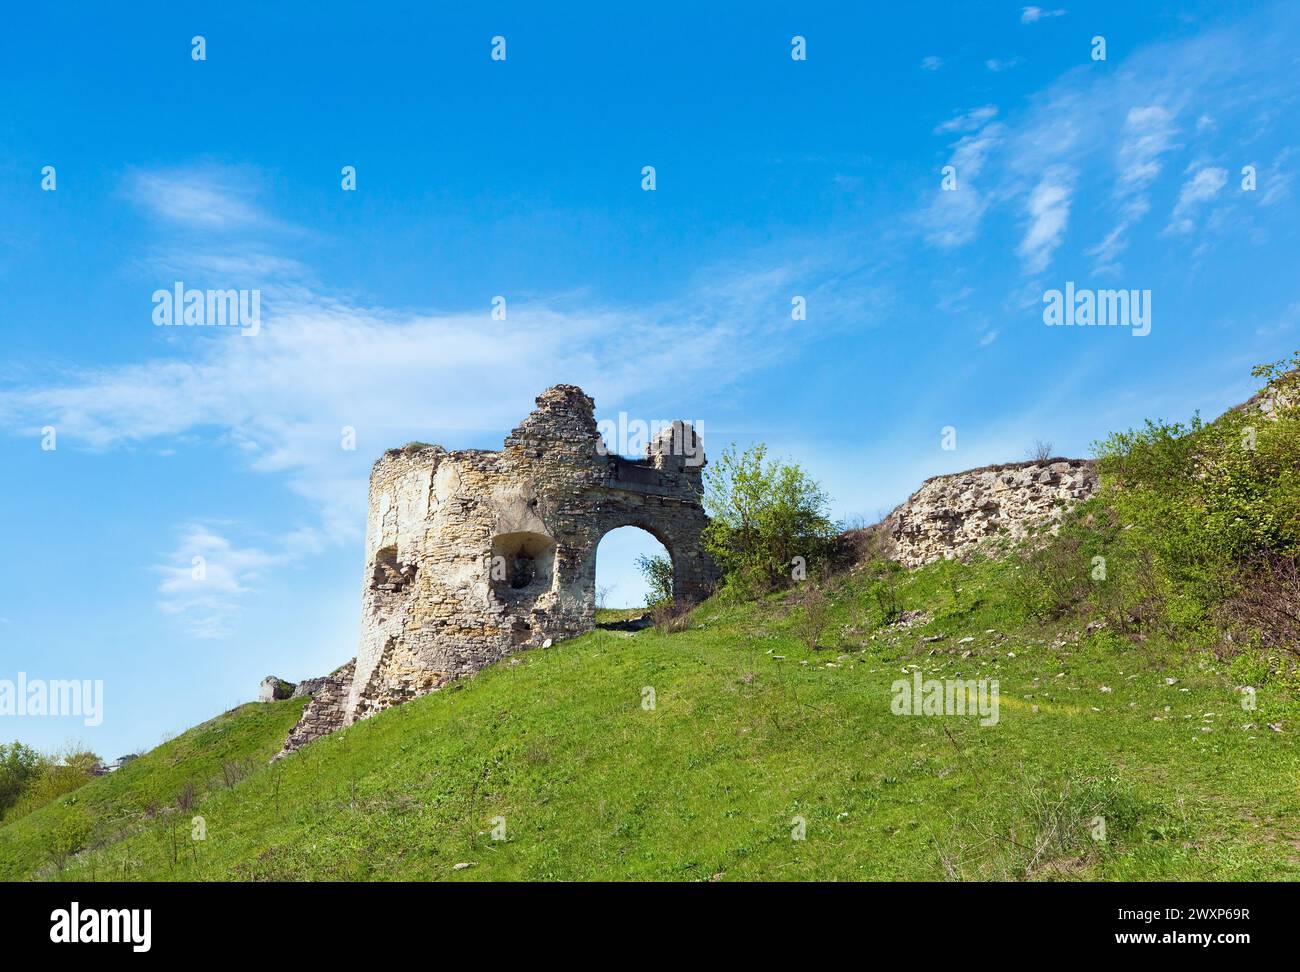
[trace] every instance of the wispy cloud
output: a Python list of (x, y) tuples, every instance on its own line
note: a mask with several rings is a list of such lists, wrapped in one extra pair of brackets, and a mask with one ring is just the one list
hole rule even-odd
[(990, 104), (975, 108), (959, 113), (947, 121), (940, 124), (934, 129), (935, 133), (966, 133), (973, 132), (987, 125), (997, 114), (999, 109), (994, 105)]
[[(1154, 193), (1175, 190), (1164, 185), (1164, 176), (1192, 137), (1198, 154), (1222, 154), (1228, 147), (1211, 145), (1212, 140), (1236, 138), (1244, 128), (1253, 138), (1281, 122), (1277, 105), (1293, 104), (1300, 95), (1285, 38), (1294, 31), (1269, 29), (1263, 24), (1286, 13), (1279, 7), (1252, 22), (1141, 48), (1103, 72), (1085, 61), (1019, 107), (1003, 105), (995, 118), (984, 109), (964, 110), (935, 128), (937, 135), (962, 135), (950, 148), (962, 187), (956, 192), (939, 193), (939, 179), (928, 187), (915, 219), (927, 243), (944, 249), (969, 244), (990, 227), (1003, 228), (1011, 216), (1019, 225), (1014, 247), (1029, 274), (1045, 267), (1067, 244), (1072, 213), (1086, 212), (1084, 250), (1096, 273), (1117, 273), (1137, 230), (1152, 209)], [(1267, 205), (1288, 195), (1290, 175), (1283, 164), (1260, 172), (1260, 205)], [(1033, 8), (1027, 23), (1058, 14), (1055, 9)], [(975, 164), (963, 180), (960, 162)]]
[(944, 63), (942, 58), (932, 55), (924, 58), (921, 62), (921, 68), (928, 71), (936, 71), (940, 69)]
[(237, 546), (224, 536), (203, 525), (191, 524), (184, 528), (171, 555), (153, 569), (163, 577), (157, 588), (159, 610), (180, 620), (194, 637), (208, 639), (224, 637), (238, 612), (241, 598), (250, 591), (268, 570), (284, 563), (294, 555), (291, 550), (271, 554), (258, 548)]
[[(939, 127), (946, 132), (968, 131), (952, 144), (949, 164), (954, 167), (957, 184), (956, 191), (942, 191), (936, 179), (936, 193), (927, 209), (920, 214), (919, 219), (931, 244), (947, 248), (963, 245), (975, 237), (990, 201), (980, 187), (980, 175), (990, 154), (1002, 139), (1002, 126), (993, 119), (997, 109), (992, 106), (985, 106), (956, 117)], [(982, 118), (984, 124), (973, 132), (969, 129), (980, 124)]]
[(1048, 10), (1035, 6), (1027, 6), (1022, 8), (1020, 19), (1021, 23), (1030, 24), (1038, 22), (1044, 19), (1064, 16), (1067, 11), (1063, 9)]
[(1296, 153), (1293, 147), (1288, 146), (1279, 153), (1263, 175), (1260, 188), (1261, 192), (1260, 205), (1271, 206), (1287, 198), (1290, 193), (1290, 186), (1294, 173), (1289, 167)]
[(1031, 193), (1026, 203), (1027, 227), (1017, 251), (1024, 263), (1026, 273), (1036, 274), (1046, 269), (1055, 250), (1061, 243), (1068, 224), (1076, 175), (1072, 166), (1056, 165), (1048, 169)]
[(1189, 234), (1195, 230), (1194, 213), (1205, 203), (1215, 198), (1223, 188), (1227, 181), (1228, 175), (1227, 168), (1195, 165), (1191, 169), (1191, 174), (1182, 186), (1176, 203), (1173, 209), (1167, 231), (1183, 235)]
[(201, 168), (131, 172), (126, 188), (128, 196), (158, 219), (192, 229), (207, 230), (229, 230), (268, 225), (271, 221), (255, 204), (256, 175), (250, 170), (210, 166)]
[(1088, 255), (1096, 259), (1098, 273), (1117, 270), (1117, 261), (1129, 244), (1129, 232), (1150, 210), (1149, 189), (1161, 172), (1164, 156), (1176, 147), (1178, 129), (1175, 123), (1175, 113), (1161, 104), (1131, 107), (1126, 116), (1116, 158), (1117, 174), (1113, 195), (1118, 212), (1117, 221), (1101, 242), (1088, 250)]
[(988, 70), (995, 73), (1000, 73), (1015, 68), (1022, 62), (1022, 58), (1018, 56), (1008, 59), (991, 58), (985, 61), (985, 65)]

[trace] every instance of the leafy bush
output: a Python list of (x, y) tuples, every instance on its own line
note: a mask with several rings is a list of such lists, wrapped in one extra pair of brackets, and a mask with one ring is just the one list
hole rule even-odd
[(803, 558), (803, 569), (811, 571), (827, 562), (837, 531), (828, 516), (828, 499), (819, 486), (796, 464), (767, 459), (766, 445), (758, 444), (739, 454), (733, 443), (706, 472), (705, 508), (711, 519), (704, 533), (704, 545), (722, 572), (725, 584), (744, 593), (756, 593), (786, 586), (792, 581), (797, 557)]
[[(7, 806), (0, 802), (0, 812), (5, 823), (12, 822), (81, 787), (93, 779), (100, 765), (100, 757), (86, 750), (72, 749), (64, 753), (51, 755), (39, 754), (17, 742), (9, 747), (0, 747), (12, 752), (16, 749), (21, 752), (14, 757), (14, 764), (27, 767), (21, 785), (14, 791)], [(0, 779), (4, 774), (5, 770), (0, 769)]]
[(649, 587), (647, 606), (652, 609), (664, 603), (670, 603), (674, 600), (673, 583), (673, 569), (671, 561), (664, 555), (648, 556), (643, 554), (638, 556), (636, 563), (637, 568), (646, 580)]
[[(1268, 417), (1257, 408), (1233, 410), (1207, 426), (1196, 417), (1189, 426), (1149, 422), (1144, 430), (1113, 435), (1097, 446), (1102, 479), (1116, 489), (1112, 500), (1124, 523), (1141, 532), (1182, 580), (1218, 584), (1223, 567), (1239, 567), (1261, 552), (1300, 553), (1300, 372), (1284, 370), (1285, 363), (1257, 367), (1253, 373), (1268, 379), (1260, 399), (1270, 404)], [(1299, 352), (1291, 365), (1300, 368)]]
[(1225, 635), (1240, 646), (1253, 644), (1267, 654), (1288, 653), (1293, 666), (1300, 658), (1300, 558), (1264, 554), (1256, 560), (1242, 577), (1238, 588), (1221, 607), (1218, 613)]
[(24, 793), (30, 784), (42, 772), (43, 762), (41, 753), (16, 741), (8, 745), (0, 744), (0, 818)]
[(46, 834), (46, 851), (50, 859), (59, 869), (63, 868), (69, 858), (83, 848), (89, 840), (93, 831), (93, 821), (89, 814), (77, 807), (61, 817), (60, 821)]
[(1267, 382), (1250, 407), (1234, 409), (1208, 425), (1195, 416), (1188, 424), (1149, 421), (1140, 429), (1115, 434), (1095, 446), (1102, 483), (1101, 494), (1077, 509), (1048, 543), (1033, 544), (1019, 574), (1022, 599), (1029, 616), (1045, 620), (1078, 610), (1102, 614), (1113, 633), (1141, 638), (1156, 632), (1170, 638), (1199, 630), (1212, 635), (1216, 628), (1228, 633), (1236, 646), (1249, 643), (1271, 650), (1288, 637), (1300, 582), (1293, 567), (1300, 552), (1300, 404), (1300, 354), (1293, 361), (1255, 368), (1254, 374)]

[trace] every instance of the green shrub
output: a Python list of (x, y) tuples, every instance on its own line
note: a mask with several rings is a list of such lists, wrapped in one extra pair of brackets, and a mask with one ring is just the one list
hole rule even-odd
[[(1173, 580), (1193, 585), (1206, 601), (1222, 597), (1225, 578), (1260, 553), (1300, 553), (1300, 382), (1300, 375), (1279, 364), (1257, 367), (1253, 373), (1268, 379), (1262, 396), (1272, 403), (1270, 418), (1255, 409), (1233, 410), (1207, 426), (1196, 417), (1190, 425), (1147, 422), (1146, 429), (1115, 434), (1097, 446), (1099, 468), (1110, 499), (1126, 530), (1132, 530), (1146, 548), (1156, 553)], [(1300, 353), (1291, 364), (1300, 367)]]
[(93, 821), (89, 814), (81, 808), (72, 808), (62, 816), (58, 823), (46, 834), (46, 851), (51, 861), (61, 870), (69, 858), (82, 849), (90, 839), (93, 829)]
[(722, 572), (725, 584), (744, 593), (756, 593), (787, 586), (795, 577), (797, 566), (810, 573), (827, 563), (837, 531), (828, 516), (828, 498), (799, 465), (767, 459), (766, 445), (758, 444), (739, 454), (733, 444), (710, 466), (706, 474), (705, 507), (711, 519), (704, 533), (704, 545)]
[(56, 800), (65, 794), (75, 791), (93, 779), (100, 764), (99, 756), (84, 750), (72, 750), (62, 754), (37, 756), (38, 764), (35, 771), (28, 776), (23, 785), (3, 814), (3, 822), (8, 823), (18, 819)]
[(653, 609), (663, 604), (672, 602), (674, 598), (673, 581), (673, 569), (671, 561), (664, 555), (649, 556), (642, 554), (636, 559), (636, 566), (645, 579), (649, 587), (647, 607)]
[(0, 819), (7, 810), (20, 799), (30, 784), (40, 773), (43, 767), (43, 759), (38, 751), (16, 741), (8, 745), (0, 744)]

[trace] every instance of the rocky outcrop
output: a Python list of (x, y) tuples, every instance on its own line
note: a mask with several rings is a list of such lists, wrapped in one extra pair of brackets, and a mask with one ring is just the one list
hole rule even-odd
[(312, 741), (342, 728), (345, 721), (346, 704), (353, 677), (355, 658), (325, 677), (305, 681), (299, 685), (293, 697), (310, 694), (311, 700), (305, 708), (299, 721), (291, 731), (283, 748), (272, 760), (277, 760)]
[(1036, 528), (1053, 525), (1066, 511), (1093, 495), (1098, 488), (1098, 476), (1092, 460), (1055, 459), (990, 466), (954, 474), (932, 477), (880, 524), (879, 534), (884, 554), (911, 568), (942, 559), (965, 557), (995, 537), (1015, 542)]
[(295, 691), (295, 684), (275, 676), (268, 676), (260, 682), (258, 702), (268, 702), (289, 699)]

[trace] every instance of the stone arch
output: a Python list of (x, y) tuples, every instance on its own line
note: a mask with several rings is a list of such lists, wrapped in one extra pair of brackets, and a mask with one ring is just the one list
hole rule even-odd
[(600, 562), (600, 547), (604, 540), (618, 530), (638, 530), (657, 541), (674, 567), (673, 587), (675, 592), (677, 586), (676, 565), (679, 560), (662, 530), (653, 529), (642, 522), (628, 522), (626, 523), (616, 523), (604, 529), (600, 535), (596, 537), (592, 547), (588, 566), (591, 579), (591, 587), (594, 597)]
[(616, 502), (609, 504), (592, 531), (592, 540), (583, 561), (578, 582), (594, 603), (596, 559), (600, 541), (613, 530), (628, 527), (641, 529), (656, 539), (664, 548), (673, 566), (673, 590), (675, 603), (683, 608), (704, 599), (711, 590), (716, 576), (712, 565), (703, 550), (702, 533), (707, 520), (699, 509), (656, 506), (646, 510), (631, 510)]

